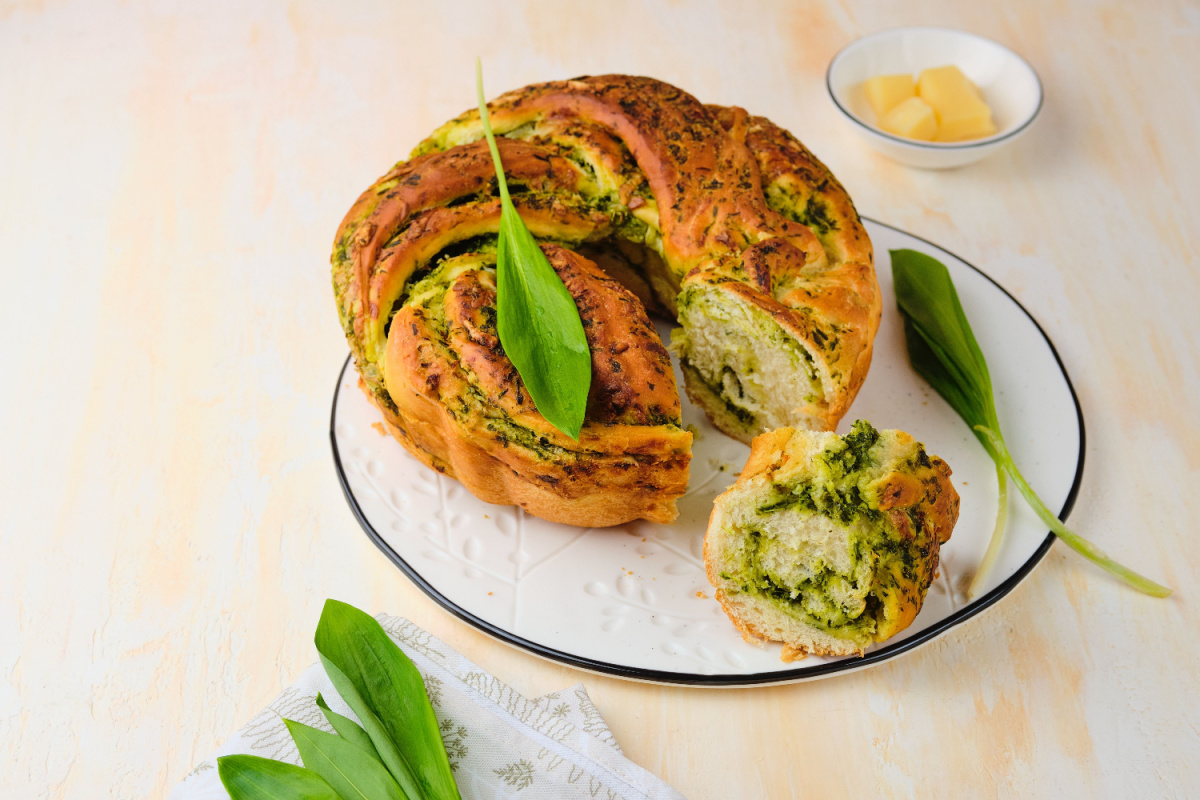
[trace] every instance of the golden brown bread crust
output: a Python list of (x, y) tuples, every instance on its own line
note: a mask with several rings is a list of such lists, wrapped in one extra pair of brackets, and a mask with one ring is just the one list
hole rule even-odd
[[(951, 468), (939, 457), (930, 455), (904, 431), (882, 431), (878, 443), (871, 447), (872, 465), (860, 474), (857, 493), (867, 508), (884, 518), (888, 537), (909, 550), (907, 559), (885, 561), (877, 557), (871, 593), (876, 603), (876, 626), (870, 640), (884, 642), (909, 626), (918, 614), (938, 568), (940, 548), (949, 539), (958, 518), (960, 499), (950, 480)], [(747, 464), (735, 483), (715, 501), (704, 546), (706, 573), (727, 616), (747, 640), (784, 641), (783, 661), (791, 661), (805, 653), (836, 656), (862, 652), (862, 645), (828, 636), (803, 637), (782, 636), (762, 624), (761, 618), (746, 610), (744, 599), (729, 596), (728, 564), (721, 562), (722, 532), (748, 506), (760, 501), (768, 487), (794, 487), (821, 480), (813, 466), (837, 437), (785, 428), (756, 436)]]
[[(721, 589), (717, 589), (714, 595), (732, 624), (746, 642), (758, 645), (765, 641), (782, 641), (765, 629), (742, 617), (740, 609), (732, 603), (728, 595)], [(786, 663), (802, 660), (809, 655), (828, 656), (842, 656), (852, 654), (841, 647), (828, 647), (810, 642), (800, 648), (784, 642), (780, 655), (780, 660)], [(863, 655), (860, 650), (857, 655)]]
[(679, 402), (667, 354), (637, 299), (582, 256), (553, 245), (542, 245), (546, 255), (578, 305), (592, 356), (593, 374), (586, 419), (578, 444), (557, 430), (537, 412), (511, 362), (501, 349), (494, 322), (495, 284), (492, 270), (469, 265), (449, 280), (439, 308), (407, 303), (397, 312), (391, 327), (406, 334), (389, 336), (385, 358), (388, 393), (397, 408), (387, 421), (399, 440), (426, 463), (456, 478), (486, 502), (517, 504), (548, 520), (598, 528), (639, 518), (668, 523), (676, 518), (675, 499), (685, 491), (692, 434), (679, 428)]
[[(476, 109), (443, 126), (365, 192), (346, 215), (334, 244), (333, 277), (339, 312), (364, 388), (404, 447), (491, 502), (521, 504), (538, 517), (603, 526), (641, 517), (662, 522), (674, 518), (674, 499), (685, 490), (691, 436), (681, 431), (671, 369), (658, 376), (666, 357), (636, 343), (654, 333), (640, 305), (585, 258), (551, 246), (556, 269), (580, 281), (568, 290), (594, 307), (580, 307), (593, 349), (594, 387), (584, 432), (576, 445), (548, 425), (524, 398), (515, 372), (495, 342), (479, 333), (489, 300), (486, 272), (458, 275), (444, 322), (455, 334), (447, 345), (407, 304), (413, 287), (449, 256), (486, 250), (500, 222), (496, 180)], [(540, 84), (502, 95), (490, 108), (514, 202), (535, 236), (575, 249), (611, 242), (649, 248), (644, 281), (670, 311), (681, 287), (739, 293), (803, 343), (816, 363), (826, 396), (805, 413), (816, 427), (833, 427), (864, 379), (881, 308), (868, 240), (845, 191), (790, 134), (738, 108), (705, 107), (679, 89), (651, 79), (617, 75)], [(615, 352), (632, 335), (643, 358), (634, 372)], [(483, 397), (470, 414), (457, 409), (469, 391)], [(522, 434), (496, 433), (493, 414)]]
[[(499, 218), (499, 198), (480, 197), (479, 201), (452, 205), (457, 201), (487, 192), (496, 178), (486, 143), (478, 142), (444, 153), (432, 153), (395, 166), (362, 195), (344, 219), (335, 242), (333, 278), (340, 315), (360, 373), (376, 395), (383, 387), (377, 367), (386, 339), (384, 331), (394, 304), (414, 272), (449, 246), (477, 236), (497, 233)], [(540, 194), (515, 199), (524, 221), (537, 236), (583, 240), (608, 225), (608, 217), (593, 211), (568, 208), (557, 195)], [(526, 184), (543, 192), (574, 192), (578, 187), (579, 170), (560, 157), (548, 156), (525, 143), (501, 139), (500, 148), (509, 182)]]

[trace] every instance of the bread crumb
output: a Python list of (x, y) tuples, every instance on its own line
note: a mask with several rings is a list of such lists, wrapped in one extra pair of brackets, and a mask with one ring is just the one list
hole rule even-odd
[(490, 591), (486, 594), (488, 594), (488, 596), (492, 596), (493, 594), (494, 593)]
[(695, 597), (702, 599), (708, 599), (707, 593), (703, 591), (699, 591), (695, 592)]
[(788, 663), (805, 659), (808, 655), (807, 651), (800, 650), (784, 644), (781, 654), (781, 660)]
[(377, 421), (371, 424), (371, 426), (374, 429), (382, 436), (386, 436), (388, 435), (387, 431), (382, 422)]

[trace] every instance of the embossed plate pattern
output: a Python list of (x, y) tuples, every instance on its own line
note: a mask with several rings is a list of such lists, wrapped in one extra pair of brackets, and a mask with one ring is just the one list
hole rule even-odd
[[(335, 464), (349, 504), (368, 535), (427, 594), (458, 617), (493, 636), (534, 654), (584, 669), (636, 680), (711, 686), (733, 686), (805, 680), (868, 667), (914, 649), (984, 610), (1014, 588), (1044, 556), (1055, 538), (1020, 501), (1012, 500), (1007, 537), (986, 592), (970, 603), (963, 592), (986, 547), (997, 502), (994, 467), (963, 422), (909, 367), (892, 289), (888, 249), (910, 248), (929, 253), (948, 266), (993, 374), (998, 409), (1013, 456), (1050, 507), (1069, 513), (1083, 472), (1084, 421), (1068, 377), (1049, 339), (1018, 302), (980, 271), (937, 246), (886, 225), (868, 220), (885, 305), (870, 375), (839, 430), (843, 434), (857, 418), (908, 431), (951, 465), (962, 500), (961, 516), (951, 539), (943, 548), (940, 574), (913, 626), (889, 642), (870, 648), (864, 657), (810, 658), (789, 664), (779, 661), (780, 645), (755, 646), (742, 640), (713, 598), (702, 564), (703, 535), (713, 499), (736, 478), (749, 449), (715, 430), (700, 411), (683, 398), (683, 419), (697, 430), (688, 491), (679, 502), (680, 516), (674, 526), (640, 522), (604, 529), (576, 528), (542, 521), (514, 507), (486, 505), (453, 480), (425, 468), (375, 426), (379, 416), (356, 386), (357, 376), (347, 360), (335, 392), (330, 432)], [(658, 327), (665, 339), (671, 325), (663, 321)]]

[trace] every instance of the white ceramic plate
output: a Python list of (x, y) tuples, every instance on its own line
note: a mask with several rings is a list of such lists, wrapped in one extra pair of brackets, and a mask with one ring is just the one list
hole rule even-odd
[(1054, 538), (1027, 507), (1013, 498), (1007, 536), (986, 592), (968, 603), (964, 591), (985, 550), (995, 517), (997, 497), (994, 467), (966, 426), (910, 368), (892, 288), (888, 249), (911, 248), (928, 253), (947, 264), (999, 390), (996, 401), (1010, 450), (1025, 474), (1050, 507), (1069, 513), (1082, 475), (1084, 444), (1083, 418), (1068, 377), (1050, 341), (1027, 312), (986, 275), (945, 250), (899, 230), (867, 220), (885, 305), (870, 375), (839, 430), (843, 434), (857, 418), (908, 431), (951, 465), (962, 501), (960, 518), (949, 542), (942, 549), (940, 574), (913, 625), (891, 641), (868, 649), (866, 656), (781, 662), (779, 645), (754, 646), (742, 640), (713, 598), (701, 561), (703, 535), (713, 499), (736, 478), (749, 449), (715, 430), (700, 411), (683, 399), (683, 420), (697, 427), (688, 493), (679, 501), (680, 515), (674, 526), (639, 522), (606, 529), (577, 528), (543, 521), (514, 507), (486, 505), (453, 480), (427, 469), (374, 427), (379, 415), (357, 388), (353, 368), (343, 365), (334, 399), (331, 436), (335, 462), (348, 502), (370, 538), (426, 593), (453, 614), (494, 637), (535, 654), (579, 668), (635, 680), (710, 686), (731, 686), (798, 681), (864, 668), (908, 652), (973, 617), (1012, 590), (1046, 554)]

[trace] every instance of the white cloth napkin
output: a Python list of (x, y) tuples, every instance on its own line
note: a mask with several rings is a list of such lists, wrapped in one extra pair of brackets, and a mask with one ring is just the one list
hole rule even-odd
[[(606, 723), (581, 684), (530, 701), (419, 627), (402, 618), (378, 616), (381, 626), (413, 661), (421, 673), (439, 722), (458, 787), (464, 800), (574, 800), (683, 800), (682, 794), (623, 756)], [(314, 699), (319, 691), (335, 712), (358, 719), (337, 694), (320, 664), (315, 665), (206, 760), (195, 767), (172, 791), (169, 800), (229, 800), (215, 769), (217, 756), (244, 752), (300, 765), (300, 757), (282, 721), (284, 717), (332, 732)]]

